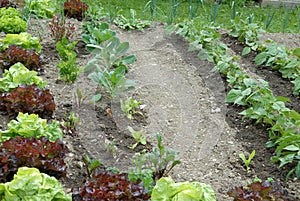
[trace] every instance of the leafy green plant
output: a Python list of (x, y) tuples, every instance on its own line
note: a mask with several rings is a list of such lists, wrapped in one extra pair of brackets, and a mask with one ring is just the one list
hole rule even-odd
[(246, 55), (252, 51), (250, 50), (256, 51), (260, 44), (259, 37), (262, 32), (263, 32), (262, 27), (255, 23), (249, 23), (245, 20), (244, 20), (237, 18), (233, 21), (232, 20), (232, 24), (230, 28), (230, 36), (238, 38), (238, 40), (246, 45), (246, 46), (243, 50), (242, 54), (243, 56)]
[(56, 50), (57, 50), (62, 61), (56, 67), (60, 69), (60, 77), (64, 80), (69, 83), (74, 83), (77, 79), (81, 70), (82, 69), (78, 67), (77, 60), (77, 56), (75, 51), (73, 51), (77, 43), (77, 41), (73, 41), (71, 44), (66, 37), (62, 37), (62, 41), (58, 41), (56, 44)]
[[(82, 30), (83, 29), (82, 35), (82, 39), (86, 44), (90, 44), (97, 45), (99, 46), (102, 42), (110, 39), (116, 35), (116, 32), (109, 29), (109, 24), (105, 22), (91, 21), (87, 21), (89, 22), (83, 22)], [(86, 49), (91, 52), (96, 48), (92, 47), (86, 46)]]
[(64, 16), (61, 16), (55, 15), (52, 19), (51, 23), (49, 23), (50, 31), (51, 29), (51, 34), (52, 38), (54, 38), (56, 42), (61, 41), (63, 37), (66, 37), (67, 39), (71, 39), (73, 36), (75, 30), (75, 26), (69, 22), (67, 23)]
[(126, 65), (131, 64), (136, 60), (136, 56), (132, 54), (128, 55), (124, 54), (128, 51), (129, 47), (129, 43), (127, 42), (123, 42), (121, 43), (119, 39), (117, 37), (113, 37), (101, 43), (101, 45), (88, 44), (86, 48), (92, 48), (94, 49), (92, 53), (95, 55), (93, 59), (89, 61), (85, 69), (85, 72), (89, 73), (95, 71), (95, 70), (100, 72), (101, 68), (105, 68), (109, 70), (113, 67), (123, 67), (127, 70)]
[(151, 195), (151, 200), (160, 200), (177, 201), (177, 200), (184, 201), (216, 201), (216, 199), (215, 194), (211, 186), (203, 183), (197, 182), (187, 182), (189, 181), (175, 183), (171, 178), (167, 177), (161, 177), (156, 183)]
[(40, 173), (38, 169), (34, 168), (20, 167), (17, 173), (12, 181), (5, 183), (0, 183), (0, 197), (4, 200), (22, 200), (25, 198), (29, 200), (38, 200), (42, 199), (44, 200), (71, 201), (72, 199), (71, 194), (65, 194), (62, 186), (60, 182), (55, 178), (43, 173)]
[(250, 164), (255, 155), (256, 152), (255, 151), (254, 149), (249, 156), (247, 160), (245, 156), (243, 153), (239, 154), (239, 156), (242, 160), (244, 163), (244, 164), (246, 167), (247, 173), (250, 169)]
[(30, 71), (22, 64), (18, 62), (9, 68), (9, 70), (5, 70), (3, 74), (2, 78), (0, 78), (0, 91), (2, 92), (6, 91), (10, 92), (11, 91), (15, 88), (22, 84), (28, 84), (26, 85), (36, 84), (39, 88), (43, 88), (48, 84), (42, 80), (42, 78), (37, 76), (37, 72), (35, 71)]
[(20, 46), (26, 49), (27, 50), (34, 48), (38, 54), (39, 52), (40, 54), (42, 47), (39, 42), (38, 38), (34, 37), (31, 37), (31, 35), (29, 33), (23, 32), (19, 34), (7, 34), (5, 38), (1, 39), (0, 40), (3, 44), (0, 48), (1, 51), (5, 51), (9, 46), (14, 44), (15, 45)]
[(176, 159), (179, 153), (170, 148), (166, 149), (162, 144), (162, 136), (158, 134), (156, 135), (158, 143), (157, 147), (153, 147), (152, 152), (136, 153), (133, 157), (133, 161), (135, 165), (134, 167), (129, 169), (129, 180), (136, 181), (140, 178), (143, 182), (144, 186), (148, 189), (149, 193), (151, 193), (153, 188), (154, 182), (164, 176), (167, 176), (170, 171), (177, 165), (181, 163), (180, 161)]
[(135, 131), (132, 127), (128, 126), (128, 130), (129, 130), (131, 134), (134, 138), (136, 142), (134, 145), (128, 147), (131, 149), (134, 149), (137, 145), (142, 144), (142, 145), (146, 145), (147, 141), (146, 135), (145, 137), (143, 134), (144, 131), (143, 130)]
[(131, 80), (126, 79), (125, 75), (126, 71), (126, 69), (124, 66), (120, 66), (115, 69), (110, 71), (106, 69), (103, 70), (99, 69), (92, 73), (88, 76), (92, 81), (104, 87), (106, 90), (111, 96), (113, 98), (120, 93), (131, 89), (135, 87), (135, 82)]
[(16, 34), (23, 32), (25, 32), (27, 29), (27, 23), (21, 17), (21, 13), (17, 10), (15, 8), (11, 8), (0, 8), (0, 31), (7, 33)]
[[(300, 65), (299, 57), (297, 55), (297, 49), (296, 49), (292, 51), (287, 49), (284, 45), (280, 45), (272, 41), (268, 40), (268, 44), (259, 48), (260, 53), (255, 57), (255, 64), (257, 65), (261, 65), (263, 64), (277, 70), (281, 73), (283, 78), (295, 79), (291, 82), (295, 85), (293, 92), (295, 95), (299, 94), (300, 90), (297, 86), (298, 86), (297, 80), (300, 74), (299, 63)], [(294, 56), (298, 57), (296, 60)]]
[(59, 6), (57, 5), (57, 1), (49, 0), (25, 0), (26, 6), (31, 10), (29, 11), (38, 17), (43, 18), (53, 18), (54, 15), (57, 10), (57, 6), (59, 9)]
[(135, 29), (139, 30), (143, 30), (145, 28), (150, 26), (151, 24), (151, 22), (149, 21), (143, 21), (136, 19), (136, 11), (134, 9), (130, 9), (130, 16), (131, 17), (127, 18), (122, 15), (118, 16), (114, 21), (115, 24), (122, 29), (129, 30), (135, 30)]
[(38, 138), (45, 137), (49, 138), (50, 141), (54, 142), (58, 139), (62, 139), (62, 130), (60, 129), (60, 125), (57, 121), (53, 120), (51, 124), (47, 124), (47, 120), (39, 118), (39, 116), (35, 114), (30, 114), (30, 115), (26, 113), (24, 114), (20, 112), (17, 117), (16, 120), (11, 120), (8, 124), (8, 130), (2, 131), (0, 133), (1, 140), (2, 142), (7, 140), (11, 138), (15, 138), (16, 136), (20, 136), (28, 138), (33, 137)]
[(83, 157), (83, 161), (85, 164), (86, 169), (88, 176), (88, 177), (92, 177), (93, 174), (95, 174), (96, 169), (100, 167), (101, 165), (101, 164), (100, 160), (95, 159), (91, 159), (88, 155), (84, 155)]
[(120, 102), (121, 110), (125, 113), (128, 119), (133, 119), (135, 114), (139, 114), (143, 116), (143, 114), (138, 110), (140, 105), (143, 103), (141, 101), (136, 100), (131, 97), (130, 97), (125, 100), (126, 101), (120, 100)]
[(70, 112), (69, 116), (63, 118), (61, 124), (61, 126), (63, 133), (67, 134), (76, 135), (77, 135), (76, 127), (79, 123), (79, 116), (74, 113), (75, 112)]

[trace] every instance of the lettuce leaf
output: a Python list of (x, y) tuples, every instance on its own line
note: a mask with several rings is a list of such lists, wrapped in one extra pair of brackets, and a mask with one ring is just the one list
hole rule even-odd
[(30, 115), (26, 113), (24, 114), (20, 112), (17, 117), (17, 120), (11, 120), (8, 124), (8, 130), (2, 131), (0, 133), (1, 139), (0, 141), (5, 141), (11, 138), (12, 137), (20, 136), (28, 138), (33, 137), (38, 138), (38, 139), (44, 136), (44, 137), (48, 137), (51, 142), (55, 142), (58, 139), (62, 139), (62, 131), (60, 128), (60, 124), (56, 121), (52, 121), (52, 123), (51, 124), (47, 124), (47, 120), (39, 118), (38, 115), (34, 114), (30, 114)]
[(15, 88), (22, 84), (26, 84), (28, 85), (35, 84), (40, 88), (45, 88), (47, 84), (46, 82), (42, 81), (42, 78), (38, 77), (36, 71), (30, 71), (22, 64), (18, 62), (9, 68), (9, 70), (5, 70), (5, 71), (2, 78), (0, 78), (0, 91), (2, 92), (6, 91), (10, 92), (11, 91)]
[(27, 50), (29, 50), (33, 48), (35, 49), (37, 53), (40, 53), (42, 48), (37, 37), (31, 37), (31, 35), (30, 34), (26, 32), (23, 32), (19, 34), (7, 34), (5, 38), (1, 39), (0, 40), (3, 44), (1, 47), (0, 45), (1, 51), (5, 51), (10, 45), (15, 44), (16, 46), (20, 46), (26, 49)]
[(37, 16), (41, 18), (52, 18), (54, 15), (57, 9), (56, 10), (57, 6), (56, 1), (50, 0), (26, 0), (26, 4), (29, 5), (31, 11)]
[(162, 178), (158, 180), (152, 192), (151, 199), (153, 201), (216, 201), (216, 198), (213, 190), (210, 185), (205, 184), (197, 182), (183, 182), (175, 183), (171, 178), (167, 177), (162, 177)]
[(17, 175), (14, 175), (14, 179), (10, 182), (2, 183), (0, 185), (0, 195), (1, 201), (23, 201), (27, 200), (34, 201), (71, 201), (72, 199), (71, 194), (65, 194), (62, 187), (61, 183), (55, 178), (43, 173), (40, 173), (38, 169), (32, 168), (23, 167), (18, 169)]

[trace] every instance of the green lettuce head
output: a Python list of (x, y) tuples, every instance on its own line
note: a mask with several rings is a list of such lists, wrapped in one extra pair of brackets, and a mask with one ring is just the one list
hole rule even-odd
[(20, 167), (16, 175), (14, 175), (14, 179), (10, 182), (2, 183), (0, 185), (0, 200), (3, 201), (63, 201), (71, 201), (72, 199), (71, 194), (65, 194), (62, 187), (61, 183), (55, 178), (43, 173), (40, 173), (38, 169), (34, 168)]
[(162, 177), (162, 178), (158, 180), (152, 192), (151, 199), (153, 201), (216, 201), (215, 193), (214, 192), (210, 185), (205, 184), (197, 182), (183, 182), (175, 183), (171, 178), (167, 177)]

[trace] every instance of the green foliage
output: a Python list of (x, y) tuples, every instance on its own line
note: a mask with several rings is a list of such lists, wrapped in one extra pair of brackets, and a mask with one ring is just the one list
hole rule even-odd
[(76, 128), (79, 123), (79, 117), (77, 113), (77, 116), (74, 112), (70, 112), (69, 116), (68, 116), (64, 118), (63, 119), (61, 123), (61, 128), (62, 128), (64, 133), (73, 135), (77, 135)]
[(126, 55), (127, 50), (128, 52), (129, 47), (129, 43), (127, 42), (123, 42), (121, 43), (119, 39), (117, 37), (113, 37), (108, 40), (102, 42), (100, 46), (91, 44), (87, 44), (87, 48), (94, 48), (93, 54), (95, 55), (93, 59), (89, 61), (84, 71), (88, 73), (96, 70), (98, 71), (102, 69), (103, 67), (109, 70), (113, 67), (118, 67), (123, 66), (127, 71), (127, 69), (126, 65), (131, 64), (136, 60), (136, 56), (132, 54), (133, 55)]
[(49, 201), (53, 200), (60, 201), (71, 201), (72, 199), (71, 194), (65, 194), (61, 184), (56, 178), (46, 175), (48, 174), (40, 173), (38, 169), (34, 168), (20, 167), (17, 173), (12, 181), (5, 183), (0, 183), (0, 194), (1, 200), (12, 200), (16, 201), (27, 200), (40, 200)]
[(130, 97), (125, 100), (126, 101), (120, 100), (120, 102), (121, 110), (125, 113), (128, 119), (133, 119), (134, 117), (133, 115), (137, 114), (144, 115), (139, 111), (137, 110), (142, 103), (143, 102), (135, 100), (131, 97)]
[(143, 130), (135, 131), (132, 127), (128, 126), (128, 130), (132, 133), (131, 134), (134, 138), (136, 142), (135, 144), (129, 147), (129, 148), (133, 149), (139, 144), (146, 145), (147, 141), (146, 135), (145, 137), (143, 134), (144, 131)]
[(151, 200), (158, 200), (179, 201), (177, 200), (184, 201), (216, 201), (215, 193), (214, 192), (211, 186), (203, 183), (195, 182), (181, 182), (175, 183), (171, 178), (167, 177), (163, 177), (157, 181), (151, 195)]
[[(293, 93), (294, 95), (298, 95), (300, 91), (299, 84), (300, 69), (299, 68), (300, 62), (298, 54), (299, 49), (298, 51), (297, 47), (295, 50), (291, 51), (287, 49), (284, 45), (279, 45), (276, 43), (272, 41), (268, 40), (269, 45), (265, 45), (259, 48), (260, 53), (255, 57), (255, 64), (257, 65), (261, 65), (263, 64), (267, 66), (271, 66), (272, 68), (277, 70), (281, 73), (283, 78), (295, 79), (291, 82), (295, 85), (293, 89)], [(296, 55), (297, 59), (294, 59)]]
[(101, 166), (101, 164), (100, 160), (92, 159), (90, 159), (88, 155), (84, 155), (83, 160), (83, 161), (85, 164), (88, 176), (91, 177), (93, 173), (94, 175), (96, 170), (96, 169)]
[(25, 0), (26, 6), (28, 6), (30, 9), (31, 13), (32, 13), (38, 17), (43, 18), (53, 18), (54, 15), (57, 10), (56, 8), (58, 7), (57, 1), (49, 0)]
[(20, 63), (16, 63), (7, 70), (4, 71), (2, 78), (0, 78), (0, 91), (2, 92), (7, 91), (11, 91), (15, 88), (22, 84), (28, 84), (26, 85), (36, 84), (40, 88), (44, 88), (47, 84), (46, 82), (42, 81), (42, 78), (38, 77), (36, 71), (29, 71), (24, 65)]
[(167, 175), (176, 165), (180, 164), (180, 161), (175, 158), (180, 154), (172, 149), (166, 149), (162, 144), (162, 136), (158, 134), (156, 135), (158, 143), (157, 147), (153, 147), (152, 152), (136, 153), (133, 157), (133, 161), (135, 165), (134, 167), (129, 169), (128, 178), (132, 181), (136, 181), (140, 178), (142, 180), (144, 185), (150, 193), (152, 192), (154, 181), (156, 181), (162, 177)]
[(31, 37), (31, 35), (29, 33), (23, 32), (19, 34), (7, 34), (5, 38), (1, 39), (0, 40), (3, 44), (0, 48), (1, 51), (5, 51), (9, 46), (13, 44), (24, 48), (27, 50), (34, 48), (38, 54), (39, 52), (40, 54), (42, 47), (39, 42), (38, 38), (34, 37)]
[(63, 36), (62, 41), (58, 41), (56, 44), (56, 50), (57, 50), (62, 61), (56, 67), (60, 69), (60, 78), (69, 83), (74, 83), (77, 79), (81, 70), (82, 69), (78, 67), (77, 60), (77, 56), (75, 51), (73, 51), (78, 41), (73, 41), (71, 44), (66, 37), (64, 37)]
[(239, 154), (239, 156), (242, 160), (243, 161), (245, 166), (246, 166), (246, 170), (249, 171), (250, 169), (250, 164), (255, 155), (255, 154), (256, 153), (254, 149), (249, 156), (247, 160), (245, 156), (243, 153)]
[[(87, 44), (99, 45), (104, 41), (106, 41), (110, 39), (116, 35), (116, 32), (109, 29), (109, 24), (105, 22), (91, 21), (87, 21), (89, 22), (83, 22), (82, 30), (83, 28), (82, 36), (82, 40)], [(87, 50), (91, 52), (96, 48), (92, 47), (86, 46)]]
[(252, 23), (250, 23), (246, 20), (241, 20), (243, 19), (236, 18), (233, 22), (232, 20), (232, 24), (230, 28), (230, 36), (238, 38), (238, 40), (246, 45), (248, 47), (245, 47), (242, 53), (243, 56), (251, 52), (251, 50), (256, 51), (260, 44), (259, 37), (261, 32), (262, 34), (263, 30), (262, 29), (258, 24), (250, 22)]
[(39, 116), (35, 114), (30, 114), (30, 115), (26, 113), (24, 114), (20, 112), (17, 117), (17, 120), (11, 120), (8, 124), (8, 130), (2, 131), (1, 132), (1, 140), (2, 142), (7, 140), (11, 138), (15, 138), (16, 136), (20, 136), (28, 138), (33, 137), (37, 138), (38, 139), (42, 137), (48, 137), (51, 142), (55, 142), (58, 139), (62, 139), (62, 132), (60, 128), (60, 124), (56, 121), (52, 121), (52, 123), (51, 124), (47, 124), (47, 120), (39, 118)]
[(135, 87), (135, 82), (131, 80), (127, 80), (125, 77), (126, 69), (124, 66), (120, 66), (115, 69), (110, 71), (106, 69), (102, 70), (103, 69), (98, 69), (92, 73), (88, 76), (92, 81), (103, 86), (106, 90), (111, 96), (113, 98), (120, 93), (131, 89)]
[(14, 8), (9, 7), (11, 8), (1, 8), (0, 11), (0, 32), (10, 33), (15, 34), (19, 33), (24, 32), (27, 30), (27, 24), (21, 17), (21, 15), (19, 11)]
[(122, 15), (118, 16), (114, 21), (115, 24), (122, 29), (129, 30), (135, 30), (135, 29), (139, 30), (143, 30), (143, 29), (148, 27), (152, 24), (151, 23), (150, 21), (142, 21), (138, 19), (136, 19), (136, 11), (134, 9), (130, 9), (130, 16), (131, 17), (127, 18)]

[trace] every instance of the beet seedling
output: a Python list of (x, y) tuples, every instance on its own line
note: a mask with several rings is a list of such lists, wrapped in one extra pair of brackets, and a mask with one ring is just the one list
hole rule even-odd
[(247, 160), (244, 154), (242, 153), (243, 154), (239, 154), (239, 156), (243, 161), (246, 167), (247, 173), (250, 169), (250, 165), (251, 161), (254, 157), (256, 152), (255, 151), (254, 149), (249, 156), (249, 157)]

